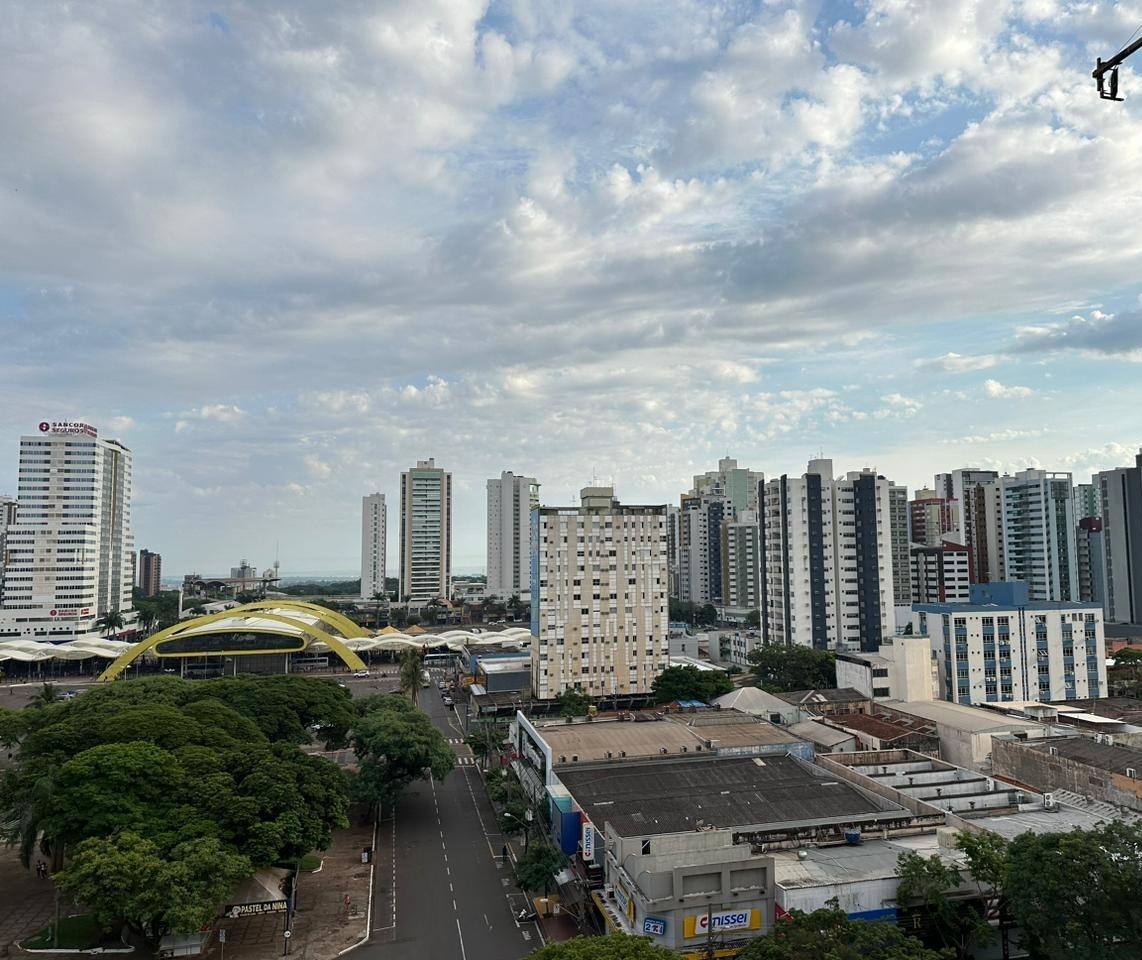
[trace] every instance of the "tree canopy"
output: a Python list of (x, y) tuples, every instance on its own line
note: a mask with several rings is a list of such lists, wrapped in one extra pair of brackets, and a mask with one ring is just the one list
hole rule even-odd
[[(330, 843), (332, 830), (347, 823), (348, 785), (342, 770), (328, 760), (302, 752), (297, 746), (319, 725), (325, 734), (343, 738), (356, 715), (346, 692), (329, 681), (278, 677), (192, 682), (171, 678), (153, 678), (94, 688), (81, 698), (0, 716), (0, 727), (19, 752), (0, 783), (0, 831), (7, 842), (18, 844), (25, 864), (38, 848), (60, 870), (70, 854), (66, 875), (79, 899), (154, 936), (197, 929), (208, 900), (212, 910), (234, 880), (255, 867), (293, 860)], [(185, 909), (172, 901), (160, 904), (159, 892), (177, 890)]]
[(590, 696), (576, 688), (566, 688), (557, 698), (560, 708), (560, 715), (564, 717), (573, 717), (586, 715), (591, 704), (592, 700)]
[(692, 665), (669, 667), (653, 680), (651, 690), (657, 703), (665, 703), (681, 700), (695, 700), (708, 701), (733, 690), (733, 684), (728, 675), (720, 670), (701, 670)]
[(380, 695), (359, 700), (360, 718), (354, 727), (352, 742), (361, 766), (354, 782), (356, 798), (373, 805), (392, 805), (411, 782), (431, 775), (440, 780), (454, 767), (456, 757), (443, 734), (433, 725), (429, 717), (401, 695)]
[(528, 956), (528, 960), (677, 960), (678, 954), (670, 949), (653, 944), (648, 938), (618, 933), (614, 933), (604, 937), (577, 937), (571, 940), (552, 942), (538, 949)]
[(531, 845), (525, 855), (519, 859), (514, 868), (514, 881), (521, 890), (539, 893), (548, 894), (556, 874), (567, 864), (568, 859), (557, 847), (545, 842), (538, 842)]
[(770, 692), (781, 692), (811, 689), (828, 689), (836, 687), (835, 653), (798, 645), (789, 646), (770, 644), (751, 651), (747, 657), (759, 686)]
[(739, 954), (740, 960), (946, 960), (947, 954), (931, 950), (906, 934), (896, 924), (853, 920), (832, 899), (828, 906), (807, 914), (796, 910), (776, 923), (771, 933), (752, 940)]

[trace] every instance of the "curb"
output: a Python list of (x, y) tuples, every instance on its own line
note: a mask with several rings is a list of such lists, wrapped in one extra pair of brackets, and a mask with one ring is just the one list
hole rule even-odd
[(368, 897), (365, 933), (361, 940), (339, 951), (335, 956), (339, 957), (366, 944), (370, 940), (372, 931), (372, 919), (374, 884), (376, 864), (377, 837), (379, 821), (379, 816), (374, 818), (372, 838), (372, 848), (374, 852), (370, 864)]

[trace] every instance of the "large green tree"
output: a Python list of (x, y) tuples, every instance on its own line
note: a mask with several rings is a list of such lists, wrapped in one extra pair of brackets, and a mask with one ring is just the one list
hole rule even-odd
[(528, 955), (528, 960), (677, 960), (679, 954), (667, 948), (655, 945), (647, 938), (625, 934), (614, 933), (603, 937), (577, 937), (571, 940), (549, 943)]
[(359, 760), (359, 770), (355, 782), (356, 798), (372, 805), (392, 805), (406, 787), (415, 780), (432, 776), (440, 780), (454, 767), (456, 757), (443, 734), (434, 726), (429, 717), (400, 695), (385, 695), (363, 699), (360, 703), (360, 717), (354, 726), (352, 744)]
[(826, 907), (807, 914), (796, 910), (776, 923), (770, 934), (753, 939), (739, 954), (739, 960), (946, 960), (949, 954), (929, 949), (892, 923), (851, 920), (833, 899)]
[(831, 651), (824, 651), (798, 645), (789, 646), (770, 644), (751, 651), (747, 657), (759, 686), (770, 692), (780, 692), (811, 689), (827, 689), (836, 687), (835, 654)]
[(1025, 941), (1034, 955), (1051, 960), (1137, 960), (1142, 942), (1142, 910), (1137, 895), (1142, 886), (1142, 826), (1113, 822), (1095, 831), (1045, 834), (1023, 833), (1010, 843), (1004, 868), (1004, 886)]
[(702, 670), (692, 665), (669, 667), (653, 680), (651, 690), (657, 703), (667, 703), (680, 700), (695, 700), (708, 701), (733, 690), (733, 684), (728, 675), (720, 670)]
[(549, 893), (556, 874), (568, 863), (567, 857), (555, 846), (545, 842), (531, 845), (526, 854), (517, 861), (514, 870), (514, 881), (521, 890), (537, 893), (541, 893), (545, 896)]
[(251, 872), (250, 862), (214, 838), (184, 842), (165, 852), (154, 842), (129, 831), (112, 836), (92, 838), (78, 845), (66, 870), (55, 876), (63, 890), (87, 907), (104, 926), (112, 928), (125, 924), (154, 945), (167, 933), (190, 933), (211, 922), (218, 915), (218, 909), (235, 884)]
[(922, 922), (929, 945), (952, 950), (957, 958), (964, 960), (973, 956), (976, 948), (987, 944), (994, 938), (994, 930), (984, 918), (981, 899), (952, 896), (965, 884), (959, 871), (935, 854), (925, 858), (909, 850), (898, 858), (897, 871), (899, 878), (896, 897), (899, 907), (911, 909)]

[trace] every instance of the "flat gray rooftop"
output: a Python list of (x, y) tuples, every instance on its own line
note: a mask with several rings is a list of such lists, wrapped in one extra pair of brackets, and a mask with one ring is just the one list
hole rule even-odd
[(760, 758), (711, 758), (565, 767), (558, 771), (563, 784), (597, 826), (609, 822), (621, 836), (640, 836), (682, 832), (703, 827), (733, 828), (746, 832), (804, 825), (891, 822), (911, 819), (912, 814), (898, 805), (865, 792), (816, 768), (786, 755)]

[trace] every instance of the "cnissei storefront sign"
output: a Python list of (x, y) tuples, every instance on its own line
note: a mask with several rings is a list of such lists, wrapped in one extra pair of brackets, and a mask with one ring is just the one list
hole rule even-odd
[(39, 431), (46, 434), (59, 435), (72, 435), (85, 436), (93, 438), (97, 438), (97, 429), (88, 423), (78, 422), (41, 421), (39, 425)]
[(757, 909), (742, 910), (686, 916), (684, 920), (684, 937), (688, 938), (733, 931), (757, 930), (761, 929), (761, 911)]
[(230, 918), (237, 918), (241, 917), (286, 912), (288, 900), (279, 900), (228, 905), (224, 906), (224, 916)]

